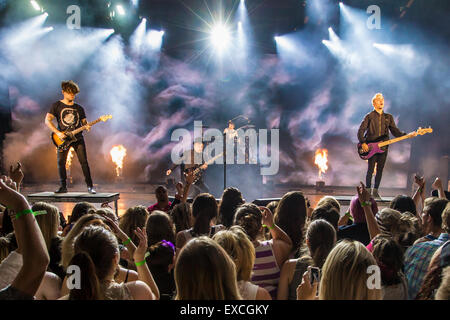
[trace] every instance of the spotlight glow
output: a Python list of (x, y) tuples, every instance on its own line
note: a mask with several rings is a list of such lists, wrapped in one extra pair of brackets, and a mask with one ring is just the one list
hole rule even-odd
[(122, 5), (117, 5), (116, 7), (118, 14), (123, 16), (124, 14), (125, 16), (125, 10)]
[(41, 11), (41, 7), (39, 5), (35, 0), (31, 0), (30, 2), (33, 7), (36, 11)]
[(164, 35), (164, 31), (162, 31), (150, 30), (147, 34), (146, 39), (147, 37), (147, 42), (151, 49), (160, 49), (162, 44), (162, 39)]
[(229, 31), (227, 27), (224, 25), (219, 24), (213, 27), (210, 34), (210, 39), (214, 47), (220, 50), (225, 49), (228, 45), (231, 39), (231, 36)]

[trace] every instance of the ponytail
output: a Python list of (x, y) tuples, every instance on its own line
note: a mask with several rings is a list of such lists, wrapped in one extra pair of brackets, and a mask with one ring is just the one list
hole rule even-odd
[(75, 288), (71, 289), (69, 295), (69, 300), (98, 300), (102, 299), (100, 287), (100, 283), (96, 273), (96, 269), (94, 264), (91, 258), (87, 252), (81, 251), (73, 256), (70, 262), (69, 266), (71, 265), (78, 266), (80, 270), (80, 274), (79, 289)]

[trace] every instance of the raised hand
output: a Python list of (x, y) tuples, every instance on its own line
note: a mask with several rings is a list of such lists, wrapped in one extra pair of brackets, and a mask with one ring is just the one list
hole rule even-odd
[(271, 226), (274, 224), (273, 218), (273, 214), (270, 209), (266, 208), (268, 207), (260, 206), (259, 209), (261, 210), (262, 218), (262, 224), (263, 224), (270, 227)]
[(142, 229), (138, 227), (134, 232), (139, 239), (139, 244), (137, 248), (134, 252), (133, 257), (134, 261), (137, 262), (144, 261), (146, 252), (148, 247), (148, 244), (146, 230), (147, 229), (143, 228)]
[(440, 190), (438, 189), (443, 189), (443, 185), (442, 181), (438, 176), (433, 183), (432, 185), (433, 189)]
[(419, 187), (423, 188), (425, 184), (425, 180), (423, 176), (421, 177), (416, 174), (414, 178), (414, 181)]
[(360, 186), (356, 187), (358, 195), (358, 196), (360, 203), (367, 202), (369, 202), (371, 197), (368, 191), (363, 183), (364, 182), (360, 182)]
[(21, 171), (22, 166), (20, 162), (19, 161), (16, 163), (16, 167), (15, 168), (12, 164), (10, 167), (9, 173), (9, 177), (17, 184), (18, 187), (20, 185), (24, 177), (24, 174), (22, 170)]
[(24, 196), (16, 191), (16, 183), (6, 176), (2, 176), (0, 179), (0, 203), (11, 209), (16, 210), (20, 209), (20, 208), (28, 206), (28, 203)]
[(176, 185), (176, 189), (178, 194), (181, 195), (183, 191), (183, 184), (182, 182), (178, 182)]
[(186, 183), (188, 184), (192, 184), (194, 182), (195, 178), (194, 172), (192, 171), (188, 173), (187, 173), (185, 177), (186, 179)]
[(316, 294), (318, 285), (318, 282), (314, 282), (312, 286), (310, 282), (309, 271), (309, 270), (303, 274), (303, 278), (301, 284), (298, 286), (296, 291), (297, 295), (297, 300), (313, 300), (316, 298)]

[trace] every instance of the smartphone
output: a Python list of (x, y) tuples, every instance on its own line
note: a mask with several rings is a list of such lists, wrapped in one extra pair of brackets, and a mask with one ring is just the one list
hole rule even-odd
[(309, 276), (311, 285), (313, 285), (314, 282), (319, 282), (320, 280), (320, 269), (316, 267), (310, 267), (309, 272)]

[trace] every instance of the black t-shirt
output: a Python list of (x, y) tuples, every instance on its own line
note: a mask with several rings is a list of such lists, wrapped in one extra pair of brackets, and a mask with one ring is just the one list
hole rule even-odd
[[(86, 118), (85, 112), (82, 106), (76, 103), (72, 105), (66, 105), (60, 101), (56, 101), (52, 106), (49, 112), (51, 114), (57, 119), (58, 125), (58, 131), (64, 131), (68, 130), (71, 131), (83, 126), (82, 120)], [(81, 139), (82, 135), (82, 131), (75, 136)]]

